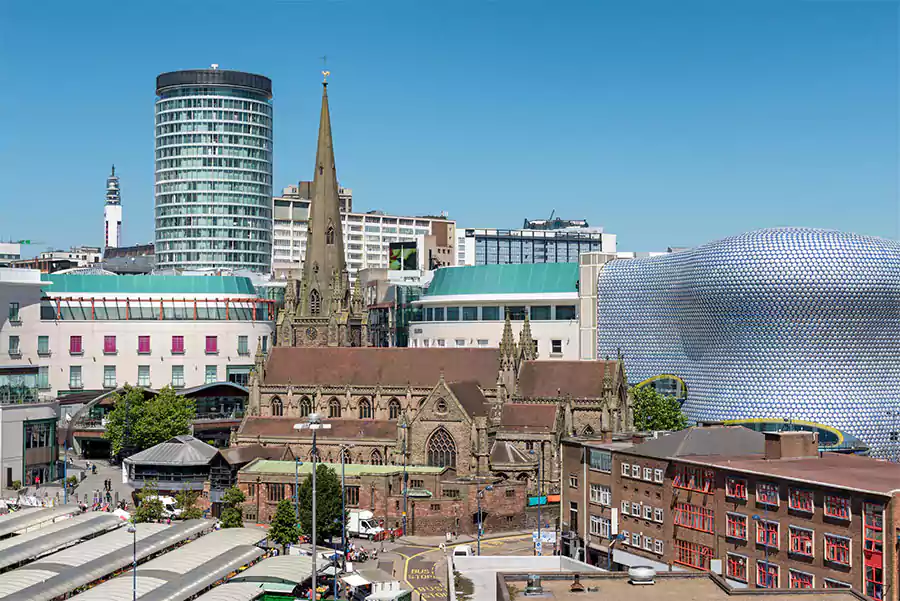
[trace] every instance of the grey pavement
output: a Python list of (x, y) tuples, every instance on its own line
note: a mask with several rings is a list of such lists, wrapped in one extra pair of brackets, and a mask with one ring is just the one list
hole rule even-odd
[(126, 500), (129, 506), (133, 505), (132, 496), (133, 487), (122, 483), (122, 473), (121, 466), (111, 465), (106, 460), (87, 460), (98, 467), (95, 475), (86, 466), (87, 461), (79, 459), (69, 466), (69, 475), (77, 475), (80, 480), (80, 475), (83, 470), (86, 476), (84, 480), (79, 483), (74, 491), (79, 501), (83, 500), (86, 494), (89, 504), (94, 495), (98, 493), (105, 497), (104, 481), (110, 479), (112, 483), (112, 497), (115, 504), (118, 495), (119, 500)]

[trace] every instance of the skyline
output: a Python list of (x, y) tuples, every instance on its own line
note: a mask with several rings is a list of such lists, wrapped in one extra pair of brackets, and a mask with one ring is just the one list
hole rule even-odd
[[(126, 245), (153, 240), (153, 113), (155, 76), (165, 71), (219, 66), (270, 76), (274, 89), (274, 193), (312, 175), (323, 54), (327, 54), (338, 174), (342, 186), (353, 188), (355, 209), (419, 215), (447, 211), (460, 227), (516, 228), (524, 218), (582, 218), (618, 236), (619, 250), (663, 250), (668, 246), (693, 246), (749, 230), (788, 225), (829, 228), (897, 239), (899, 230), (898, 165), (897, 5), (888, 3), (696, 2), (678, 3), (567, 3), (565, 13), (546, 11), (546, 3), (464, 2), (453, 5), (267, 2), (248, 12), (227, 1), (214, 14), (196, 5), (123, 6), (101, 1), (84, 7), (11, 5), (0, 22), (3, 78), (30, 92), (0, 99), (8, 141), (1, 151), (7, 169), (5, 238), (43, 240), (25, 255), (53, 246), (101, 245), (106, 175), (114, 162), (121, 179)], [(180, 23), (203, 22), (205, 28), (186, 37), (159, 25), (174, 6)], [(33, 212), (8, 210), (27, 197), (63, 219), (41, 220)], [(271, 23), (309, 23), (296, 38), (271, 28)]]

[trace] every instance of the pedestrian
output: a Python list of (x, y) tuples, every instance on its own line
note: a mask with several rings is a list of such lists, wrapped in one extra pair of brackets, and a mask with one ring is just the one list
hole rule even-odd
[(40, 487), (40, 476), (36, 476), (35, 479), (36, 492)]

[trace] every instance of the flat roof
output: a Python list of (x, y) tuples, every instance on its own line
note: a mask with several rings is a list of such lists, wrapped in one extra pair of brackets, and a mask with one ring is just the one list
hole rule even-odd
[[(295, 461), (287, 461), (260, 459), (249, 464), (239, 471), (246, 473), (271, 474), (284, 474), (293, 475), (295, 471)], [(400, 473), (404, 470), (403, 466), (391, 465), (344, 464), (345, 475), (353, 477), (365, 474), (388, 475)], [(410, 474), (440, 474), (447, 468), (428, 466), (407, 466), (406, 471)], [(303, 461), (297, 468), (297, 474), (311, 474), (311, 462)], [(318, 463), (331, 468), (340, 474), (342, 468), (340, 463)]]
[[(597, 591), (575, 593), (570, 590), (573, 581), (572, 577), (557, 579), (542, 579), (543, 597), (561, 600), (581, 601), (586, 598), (637, 601), (718, 601), (751, 596), (760, 597), (758, 589), (724, 589), (706, 574), (665, 576), (657, 575), (653, 585), (631, 585), (626, 574), (617, 577), (601, 578), (582, 575), (580, 579), (583, 586), (597, 589)], [(765, 591), (765, 599), (773, 601), (809, 601), (814, 598), (824, 598), (830, 601), (857, 601), (861, 598), (846, 590), (834, 589), (816, 589), (816, 595), (786, 589)], [(525, 582), (516, 580), (515, 585), (519, 590), (524, 590)]]
[(447, 267), (437, 270), (422, 300), (436, 296), (507, 294), (578, 293), (579, 267), (577, 263), (534, 263), (532, 264), (507, 264)]
[(691, 455), (675, 458), (682, 461), (712, 466), (719, 468), (752, 473), (771, 478), (775, 477), (883, 495), (890, 495), (892, 491), (900, 488), (900, 464), (858, 455), (826, 452), (817, 457), (769, 460), (755, 456), (732, 457), (719, 455), (703, 456), (695, 456)]

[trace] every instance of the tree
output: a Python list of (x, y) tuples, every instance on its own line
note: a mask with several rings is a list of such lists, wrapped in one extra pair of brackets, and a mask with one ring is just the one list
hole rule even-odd
[(163, 517), (163, 506), (158, 494), (157, 486), (154, 481), (147, 481), (138, 496), (139, 503), (134, 516), (135, 523), (152, 522), (157, 522)]
[(634, 425), (637, 430), (642, 431), (668, 430), (673, 431), (680, 430), (687, 427), (687, 419), (683, 412), (677, 399), (671, 396), (665, 396), (649, 386), (631, 388), (634, 400)]
[[(341, 506), (341, 490), (340, 479), (334, 470), (323, 464), (318, 463), (316, 473), (316, 499), (317, 503), (316, 528), (317, 542), (322, 542), (326, 539), (340, 534), (347, 515), (342, 515)], [(312, 536), (312, 480), (310, 475), (300, 485), (298, 492), (299, 499), (300, 529), (303, 535)]]
[(269, 535), (274, 542), (282, 545), (283, 552), (287, 552), (286, 545), (296, 543), (299, 539), (300, 533), (292, 503), (287, 499), (282, 499), (278, 504), (275, 514), (271, 522), (269, 531)]
[(107, 424), (103, 435), (111, 444), (113, 457), (120, 455), (126, 446), (137, 451), (151, 447), (175, 436), (189, 433), (191, 423), (197, 414), (193, 400), (177, 394), (171, 386), (167, 386), (154, 396), (148, 399), (143, 389), (126, 386), (123, 393), (115, 393), (113, 397), (114, 407), (107, 417)]
[(233, 486), (225, 491), (223, 498), (223, 509), (221, 515), (222, 528), (239, 528), (243, 527), (242, 514), (241, 506), (245, 500), (245, 495), (237, 486)]
[(196, 504), (199, 498), (199, 492), (186, 490), (181, 492), (176, 495), (176, 507), (181, 510), (180, 518), (185, 520), (190, 519), (198, 519), (202, 518), (203, 512)]

